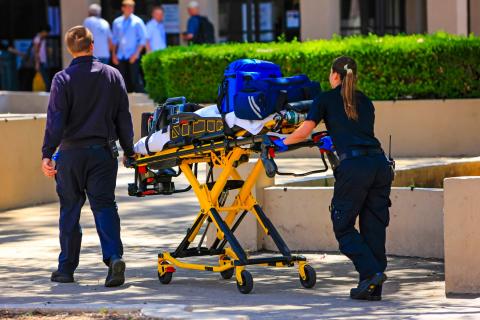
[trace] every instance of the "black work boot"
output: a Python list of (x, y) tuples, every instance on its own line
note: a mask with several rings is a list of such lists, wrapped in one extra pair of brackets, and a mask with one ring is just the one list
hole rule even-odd
[(51, 280), (52, 282), (65, 283), (70, 283), (74, 282), (74, 279), (73, 274), (71, 274), (63, 273), (57, 270), (57, 271), (52, 272), (51, 276)]
[(373, 276), (360, 282), (357, 288), (351, 289), (350, 294), (351, 299), (361, 300), (376, 301), (382, 300), (381, 299), (382, 284), (386, 281), (387, 277), (384, 273), (378, 273)]
[(125, 268), (125, 263), (121, 258), (117, 257), (112, 257), (110, 260), (108, 274), (105, 283), (105, 287), (114, 287), (122, 285), (125, 281), (125, 274), (124, 276)]

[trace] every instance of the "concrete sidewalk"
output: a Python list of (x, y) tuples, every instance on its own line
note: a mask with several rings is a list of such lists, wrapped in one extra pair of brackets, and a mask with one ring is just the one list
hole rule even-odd
[(317, 271), (317, 286), (309, 291), (301, 287), (296, 268), (272, 269), (256, 267), (248, 267), (254, 276), (255, 286), (253, 293), (246, 295), (239, 294), (234, 280), (222, 280), (219, 275), (214, 273), (177, 270), (170, 285), (159, 284), (156, 273), (156, 258), (159, 250), (171, 250), (177, 246), (195, 217), (198, 208), (196, 200), (191, 192), (167, 197), (132, 198), (127, 196), (126, 185), (133, 178), (130, 170), (120, 169), (117, 195), (122, 221), (122, 230), (127, 268), (127, 282), (125, 286), (114, 289), (106, 289), (103, 285), (107, 270), (102, 263), (99, 242), (94, 226), (92, 215), (87, 205), (82, 213), (83, 243), (80, 265), (75, 276), (77, 282), (73, 284), (57, 284), (49, 281), (51, 271), (55, 270), (58, 251), (58, 203), (0, 213), (0, 307), (26, 309), (40, 308), (45, 309), (92, 310), (107, 308), (126, 310), (153, 309), (153, 314), (161, 314), (157, 310), (173, 303), (181, 313), (181, 305), (187, 306), (188, 313), (197, 318), (207, 314), (215, 318), (240, 316), (244, 318), (287, 319), (341, 318), (370, 319), (480, 319), (480, 298), (470, 297), (445, 298), (444, 289), (443, 262), (413, 258), (390, 257), (388, 274), (390, 279), (385, 286), (384, 302), (363, 302), (353, 301), (348, 298), (349, 289), (357, 283), (356, 275), (350, 262), (344, 257), (335, 253), (312, 253), (306, 254)]

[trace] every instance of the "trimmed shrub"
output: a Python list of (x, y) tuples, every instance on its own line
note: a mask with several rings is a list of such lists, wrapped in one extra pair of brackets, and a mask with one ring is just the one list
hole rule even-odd
[(246, 43), (174, 47), (148, 54), (141, 59), (146, 81), (146, 90), (155, 101), (162, 101), (168, 97), (185, 96), (192, 102), (212, 102), (216, 99), (218, 85), (223, 77), (223, 71), (230, 62), (243, 58), (254, 58), (272, 61), (280, 65), (285, 76), (303, 73), (308, 75), (312, 80), (320, 81), (323, 89), (329, 88), (328, 77), (333, 59), (341, 55), (348, 55), (355, 59), (358, 65), (358, 84), (360, 89), (373, 100), (383, 100), (435, 98), (467, 98), (480, 97), (480, 38), (472, 36), (466, 37), (438, 33), (431, 35), (405, 35), (380, 37), (373, 35), (364, 37), (360, 36), (303, 42), (275, 43)]

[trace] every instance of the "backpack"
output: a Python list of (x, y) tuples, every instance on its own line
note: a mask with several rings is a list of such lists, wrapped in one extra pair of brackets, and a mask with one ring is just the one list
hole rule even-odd
[(224, 77), (218, 89), (217, 106), (221, 114), (225, 114), (234, 111), (234, 99), (236, 94), (244, 89), (245, 83), (249, 80), (253, 79), (274, 78), (282, 76), (281, 70), (278, 65), (268, 61), (253, 59), (241, 59), (233, 62), (228, 65), (224, 72)]
[(197, 34), (195, 34), (193, 39), (191, 40), (195, 44), (208, 44), (215, 43), (214, 27), (207, 17), (202, 16), (198, 16), (199, 22), (199, 28)]
[(261, 120), (276, 112), (279, 112), (284, 109), (287, 103), (307, 100), (311, 100), (320, 93), (320, 84), (311, 80), (305, 75), (296, 75), (290, 77), (274, 78), (254, 79), (246, 81), (243, 89), (235, 94), (234, 99), (234, 111), (237, 118), (249, 120)]
[(230, 112), (234, 112), (237, 118), (249, 120), (261, 120), (276, 112), (282, 111), (287, 103), (313, 99), (321, 91), (320, 84), (312, 81), (305, 75), (298, 75), (290, 77), (283, 77), (279, 66), (271, 62), (252, 59), (242, 59), (233, 62), (227, 67), (224, 73), (224, 78), (218, 89), (217, 107), (222, 115)]

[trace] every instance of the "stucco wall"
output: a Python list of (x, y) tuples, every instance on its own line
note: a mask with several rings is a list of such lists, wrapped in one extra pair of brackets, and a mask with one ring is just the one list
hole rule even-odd
[(41, 203), (51, 202), (57, 199), (54, 180), (44, 177), (41, 171), (41, 149), (45, 124), (45, 118), (38, 118), (35, 120), (31, 118), (4, 121), (0, 121), (0, 150), (3, 150), (0, 171), (0, 211), (8, 209), (29, 206)]
[(300, 3), (301, 25), (301, 40), (303, 41), (326, 38), (330, 38), (335, 34), (340, 34), (340, 3), (335, 0), (302, 0)]
[[(285, 189), (281, 187), (271, 187), (264, 190), (264, 205), (265, 211), (292, 250), (337, 251), (338, 245), (334, 236), (328, 208), (333, 194), (333, 187), (289, 187)], [(441, 189), (416, 189), (412, 191), (408, 188), (393, 188), (391, 197), (392, 203), (390, 225), (387, 230), (387, 250), (389, 254), (438, 258), (443, 258), (443, 193)], [(269, 238), (263, 237), (260, 242), (264, 249), (275, 250), (273, 243)]]
[(480, 294), (480, 256), (479, 252), (480, 238), (480, 234), (479, 230), (480, 226), (480, 177), (460, 177), (445, 179), (444, 187), (445, 192), (444, 209), (445, 217), (444, 222), (445, 230), (444, 234), (445, 240), (445, 283), (446, 293), (473, 293)]
[(49, 93), (45, 92), (24, 92), (4, 91), (0, 91), (0, 114), (5, 113), (27, 114), (38, 113), (46, 113), (48, 104), (49, 97)]
[(467, 0), (427, 0), (427, 32), (432, 33), (441, 30), (449, 33), (465, 35), (467, 34)]

